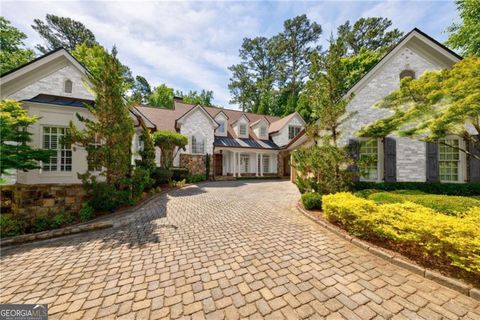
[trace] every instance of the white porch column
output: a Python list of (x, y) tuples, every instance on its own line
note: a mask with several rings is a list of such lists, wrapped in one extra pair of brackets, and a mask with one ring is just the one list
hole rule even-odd
[(260, 153), (260, 176), (264, 177), (263, 176), (263, 153)]
[(241, 157), (240, 152), (237, 152), (238, 168), (238, 177), (241, 177), (241, 159), (240, 159)]
[(255, 154), (255, 171), (257, 178), (259, 175), (258, 169), (259, 163), (259, 154), (257, 151)]
[(231, 153), (233, 157), (233, 165), (232, 169), (233, 177), (236, 177), (236, 152), (232, 151)]

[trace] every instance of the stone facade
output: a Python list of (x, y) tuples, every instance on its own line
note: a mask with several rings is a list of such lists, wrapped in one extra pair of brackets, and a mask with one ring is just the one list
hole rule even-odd
[(31, 221), (39, 214), (42, 214), (51, 217), (56, 214), (61, 213), (78, 213), (85, 198), (85, 193), (82, 184), (42, 184), (32, 185), (15, 184), (11, 185), (5, 185), (0, 187), (1, 203), (1, 214), (9, 213)]
[[(374, 105), (391, 92), (400, 87), (400, 80), (399, 75), (404, 70), (410, 70), (414, 71), (417, 78), (423, 74), (426, 70), (438, 70), (448, 67), (425, 55), (415, 48), (406, 45), (392, 56), (375, 72), (368, 76), (366, 84), (356, 90), (354, 97), (347, 107), (347, 112), (353, 114), (340, 130), (344, 133), (340, 142), (344, 145), (347, 144), (349, 139), (356, 138), (356, 132), (365, 126), (377, 120), (390, 115), (391, 111), (383, 109), (375, 108)], [(426, 154), (425, 143), (406, 138), (393, 137), (396, 139), (397, 155), (397, 181), (426, 181)]]
[(188, 144), (186, 147), (186, 151), (180, 151), (181, 154), (186, 153), (192, 153), (192, 136), (201, 137), (204, 139), (205, 147), (204, 154), (208, 153), (213, 155), (214, 131), (215, 127), (208, 115), (199, 109), (189, 114), (180, 128), (180, 133), (188, 137)]
[[(180, 154), (180, 167), (186, 168), (189, 170), (189, 174), (205, 174), (206, 170), (206, 155)], [(211, 155), (209, 156), (210, 164), (210, 169), (209, 176), (213, 176), (213, 156)]]

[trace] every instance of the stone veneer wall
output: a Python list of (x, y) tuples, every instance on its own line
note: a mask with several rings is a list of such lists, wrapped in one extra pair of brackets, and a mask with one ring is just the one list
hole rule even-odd
[(42, 184), (34, 185), (15, 184), (0, 186), (1, 207), (1, 214), (8, 213), (19, 216), (25, 219), (29, 219), (33, 220), (39, 213), (50, 217), (61, 212), (70, 213), (77, 213), (80, 209), (85, 197), (85, 193), (82, 184)]
[[(206, 171), (206, 155), (180, 154), (180, 167), (188, 168), (190, 174), (204, 174)], [(213, 176), (213, 155), (210, 154), (210, 169), (209, 176)]]

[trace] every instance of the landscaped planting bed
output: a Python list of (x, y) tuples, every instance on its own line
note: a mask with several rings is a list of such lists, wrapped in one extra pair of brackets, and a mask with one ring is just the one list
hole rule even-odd
[[(477, 286), (480, 286), (480, 206), (467, 207), (462, 211), (455, 211), (455, 215), (449, 215), (410, 201), (406, 201), (402, 198), (396, 203), (378, 203), (373, 200), (362, 198), (349, 193), (343, 192), (331, 195), (327, 195), (322, 198), (323, 210), (326, 218), (333, 223), (339, 225), (351, 234), (400, 253), (412, 259), (429, 268), (435, 268), (454, 276), (465, 279)], [(443, 203), (449, 203), (448, 199)]]

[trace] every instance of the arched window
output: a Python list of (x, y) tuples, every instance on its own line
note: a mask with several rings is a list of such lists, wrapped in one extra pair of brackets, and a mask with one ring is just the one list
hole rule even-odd
[(71, 80), (67, 79), (64, 83), (64, 92), (67, 93), (72, 93), (73, 89), (73, 84)]
[(409, 78), (415, 79), (415, 72), (412, 70), (403, 70), (400, 74), (400, 80), (401, 80), (406, 77), (411, 77)]
[(204, 154), (205, 152), (205, 144), (203, 136), (199, 134), (196, 134), (191, 137), (191, 152), (194, 154)]

